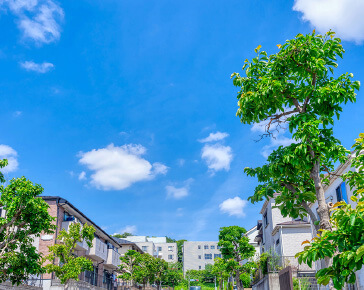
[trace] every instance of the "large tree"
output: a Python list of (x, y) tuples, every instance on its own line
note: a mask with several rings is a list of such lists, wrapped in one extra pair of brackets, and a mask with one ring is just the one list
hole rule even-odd
[[(333, 32), (329, 32), (324, 35), (314, 33), (306, 35), (299, 34), (293, 39), (288, 40), (282, 45), (278, 45), (278, 52), (268, 57), (266, 51), (261, 51), (261, 45), (256, 50), (257, 56), (250, 61), (246, 60), (243, 68), (247, 76), (241, 76), (237, 73), (232, 74), (234, 85), (240, 88), (238, 95), (238, 109), (237, 114), (243, 124), (265, 123), (265, 136), (274, 136), (274, 130), (281, 130), (286, 127), (292, 133), (293, 143), (285, 147), (281, 146), (269, 156), (265, 165), (257, 168), (246, 168), (245, 171), (248, 175), (257, 177), (260, 183), (250, 200), (254, 202), (271, 197), (277, 192), (281, 193), (276, 199), (276, 203), (284, 216), (298, 217), (308, 214), (313, 222), (317, 222), (316, 214), (309, 208), (309, 203), (318, 202), (319, 228), (331, 230), (331, 225), (329, 219), (329, 209), (325, 201), (323, 185), (333, 170), (336, 161), (344, 162), (348, 152), (333, 135), (333, 128), (334, 120), (339, 118), (344, 103), (355, 102), (356, 98), (355, 90), (359, 89), (360, 83), (352, 80), (353, 74), (345, 73), (338, 76), (334, 75), (334, 69), (338, 66), (336, 62), (338, 56), (342, 58), (344, 51), (340, 39), (335, 37)], [(326, 172), (327, 176), (322, 175)]]
[(352, 169), (340, 177), (350, 186), (353, 191), (353, 195), (351, 198), (353, 206), (342, 201), (336, 203), (332, 209), (330, 221), (333, 229), (332, 231), (322, 230), (319, 235), (311, 241), (306, 241), (302, 244), (307, 244), (303, 252), (298, 253), (299, 261), (311, 265), (313, 261), (327, 258), (333, 258), (333, 263), (327, 267), (318, 271), (316, 275), (318, 282), (325, 285), (329, 283), (331, 278), (336, 289), (342, 289), (346, 283), (354, 283), (356, 279), (355, 273), (363, 267), (364, 261), (364, 153), (364, 134), (362, 133), (356, 141), (353, 147), (355, 151), (351, 160)]
[[(42, 232), (49, 234), (53, 233), (55, 227), (52, 223), (54, 219), (48, 214), (48, 204), (38, 196), (44, 191), (41, 186), (33, 183), (24, 177), (10, 180), (10, 183), (6, 186), (0, 185), (0, 208), (2, 208), (2, 216), (0, 216), (0, 283), (9, 280), (14, 284), (18, 284), (27, 279), (31, 275), (40, 275), (43, 271), (41, 257), (33, 243), (35, 237), (39, 237)], [(0, 168), (7, 166), (7, 160), (0, 160)], [(0, 182), (5, 182), (3, 175), (0, 173)]]
[(220, 258), (215, 258), (214, 263), (212, 267), (212, 274), (215, 276), (218, 281), (220, 290), (223, 290), (223, 282), (228, 280), (227, 279), (230, 277), (230, 274), (228, 270), (226, 261), (224, 259)]
[(139, 264), (141, 257), (142, 254), (134, 250), (128, 250), (124, 255), (119, 258), (121, 262), (119, 266), (119, 270), (121, 273), (118, 277), (125, 281), (130, 281), (132, 286), (134, 285), (134, 281), (135, 277), (134, 273), (136, 268)]
[(89, 247), (92, 247), (92, 241), (94, 237), (95, 230), (93, 226), (85, 224), (83, 226), (79, 223), (72, 223), (67, 231), (63, 228), (58, 235), (56, 244), (49, 246), (50, 254), (45, 257), (44, 261), (49, 263), (44, 266), (48, 273), (55, 273), (55, 275), (66, 288), (69, 286), (69, 281), (72, 280), (79, 281), (79, 275), (86, 270), (92, 271), (93, 267), (93, 261), (85, 257), (75, 255), (75, 250), (77, 243), (85, 241)]
[(255, 253), (255, 248), (249, 242), (249, 238), (245, 235), (247, 231), (243, 227), (235, 226), (231, 226), (227, 227), (221, 227), (219, 234), (219, 240), (218, 244), (221, 248), (220, 249), (223, 259), (228, 262), (228, 266), (232, 269), (235, 274), (236, 284), (238, 290), (240, 290), (244, 288), (242, 283), (240, 279), (240, 276), (243, 270), (243, 261), (253, 257)]

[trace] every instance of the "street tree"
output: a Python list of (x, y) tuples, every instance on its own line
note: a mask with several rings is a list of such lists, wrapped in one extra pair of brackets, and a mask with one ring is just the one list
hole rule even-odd
[(223, 259), (227, 261), (228, 265), (233, 271), (235, 275), (237, 290), (243, 289), (242, 283), (240, 279), (240, 275), (243, 270), (242, 262), (249, 259), (253, 257), (255, 253), (255, 247), (249, 244), (249, 238), (245, 236), (246, 231), (243, 227), (235, 226), (229, 226), (220, 228), (218, 245), (221, 247), (220, 249)]
[(143, 288), (144, 290), (148, 282), (154, 282), (155, 276), (155, 270), (153, 266), (153, 261), (154, 257), (147, 253), (142, 253), (144, 254), (141, 254), (138, 260), (138, 264), (134, 267), (133, 277), (136, 282), (142, 284)]
[(79, 223), (71, 223), (68, 230), (62, 229), (58, 235), (56, 243), (49, 247), (49, 254), (44, 258), (44, 262), (46, 262), (45, 269), (48, 273), (55, 273), (55, 275), (66, 288), (68, 288), (70, 280), (79, 281), (79, 275), (86, 270), (92, 271), (93, 267), (93, 262), (88, 258), (75, 255), (75, 250), (77, 243), (85, 241), (90, 248), (92, 247), (92, 241), (94, 237), (95, 230), (93, 226), (86, 224), (82, 225)]
[[(333, 134), (334, 121), (339, 118), (344, 103), (357, 101), (355, 91), (359, 89), (360, 83), (352, 80), (354, 75), (350, 73), (344, 73), (338, 76), (334, 75), (334, 69), (338, 66), (336, 62), (338, 57), (342, 57), (344, 52), (340, 39), (331, 31), (323, 35), (314, 32), (306, 35), (299, 34), (294, 38), (286, 41), (283, 45), (278, 44), (278, 52), (269, 56), (258, 46), (254, 51), (258, 54), (250, 61), (246, 59), (243, 68), (247, 76), (241, 76), (237, 72), (232, 74), (234, 85), (240, 88), (238, 95), (238, 107), (237, 115), (244, 124), (264, 123), (265, 132), (262, 136), (276, 137), (277, 131), (288, 129), (292, 135), (293, 143), (287, 146), (281, 146), (270, 154), (265, 165), (255, 168), (244, 168), (247, 175), (257, 177), (259, 184), (250, 200), (254, 203), (267, 198), (273, 197), (274, 193), (279, 193), (275, 201), (283, 216), (302, 217), (308, 214), (318, 229), (331, 230), (329, 208), (325, 201), (323, 184), (327, 183), (336, 162), (345, 162), (348, 152)], [(319, 222), (314, 212), (310, 209), (309, 204), (318, 201)]]
[[(48, 213), (48, 205), (43, 199), (39, 197), (43, 190), (41, 186), (33, 183), (24, 177), (11, 179), (8, 186), (0, 185), (0, 206), (2, 214), (0, 217), (0, 283), (8, 280), (13, 284), (19, 284), (31, 275), (38, 275), (43, 272), (41, 255), (33, 245), (34, 238), (39, 237), (42, 232), (48, 234), (54, 233), (55, 227), (53, 224), (54, 219)], [(0, 160), (0, 168), (7, 166), (7, 160)], [(0, 182), (5, 182), (4, 175), (0, 172)]]
[(302, 244), (307, 244), (302, 252), (296, 254), (300, 262), (304, 262), (311, 266), (312, 262), (329, 257), (333, 259), (333, 263), (327, 267), (318, 271), (316, 277), (319, 283), (327, 285), (332, 279), (335, 289), (342, 289), (346, 283), (354, 283), (356, 279), (355, 273), (363, 267), (364, 259), (364, 153), (364, 135), (362, 132), (353, 147), (355, 152), (351, 160), (351, 166), (354, 168), (341, 176), (341, 177), (350, 187), (354, 194), (351, 198), (353, 206), (342, 201), (338, 202), (333, 206), (330, 220), (333, 231), (325, 230), (321, 230), (319, 235), (311, 241), (306, 241)]
[(211, 273), (215, 276), (219, 284), (219, 289), (222, 290), (223, 290), (223, 282), (228, 280), (228, 279), (230, 276), (230, 274), (227, 268), (227, 265), (224, 259), (218, 257), (216, 258), (215, 258)]
[(150, 274), (152, 282), (156, 283), (157, 285), (157, 289), (159, 289), (161, 288), (161, 284), (163, 280), (165, 272), (167, 272), (168, 268), (168, 264), (165, 260), (158, 258), (152, 257), (151, 261), (149, 262), (151, 263), (150, 268)]
[(125, 255), (120, 257), (121, 262), (119, 266), (119, 271), (122, 273), (117, 277), (122, 279), (125, 281), (130, 281), (132, 287), (134, 284), (134, 272), (136, 267), (139, 263), (141, 258), (141, 253), (138, 252), (134, 250), (128, 250), (125, 254)]
[(182, 282), (183, 278), (183, 274), (180, 268), (178, 261), (177, 263), (168, 263), (168, 267), (167, 271), (165, 271), (163, 279), (163, 282), (170, 287), (172, 287), (174, 289), (175, 286)]

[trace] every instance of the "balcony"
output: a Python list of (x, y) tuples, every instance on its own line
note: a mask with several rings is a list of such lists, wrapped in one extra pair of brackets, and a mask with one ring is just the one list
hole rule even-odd
[(117, 269), (120, 264), (120, 254), (113, 249), (109, 248), (108, 251), (107, 259), (104, 264), (104, 266), (115, 269)]
[[(89, 250), (89, 248), (86, 242), (87, 241), (82, 241), (84, 242), (77, 242), (75, 249), (77, 251), (85, 251)], [(78, 223), (74, 220), (70, 221), (63, 221), (62, 224), (62, 229), (65, 229), (68, 233), (70, 225), (74, 223)]]
[(107, 245), (98, 238), (95, 237), (92, 242), (92, 247), (86, 252), (86, 256), (87, 256), (97, 261), (106, 261), (107, 259), (108, 252), (107, 251)]

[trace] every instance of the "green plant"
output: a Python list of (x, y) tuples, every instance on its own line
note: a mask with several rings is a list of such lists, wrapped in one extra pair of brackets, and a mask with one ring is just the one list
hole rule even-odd
[(311, 289), (311, 285), (308, 278), (304, 277), (299, 278), (293, 277), (293, 290), (309, 290)]
[(243, 273), (240, 275), (240, 279), (242, 282), (244, 288), (246, 288), (250, 287), (251, 283), (251, 276), (247, 273), (243, 272), (245, 273)]
[[(50, 254), (43, 259), (51, 263), (45, 265), (45, 268), (48, 273), (54, 272), (57, 278), (60, 279), (61, 283), (66, 285), (67, 289), (68, 283), (71, 279), (78, 281), (79, 279), (79, 275), (86, 270), (92, 270), (93, 266), (93, 262), (85, 257), (79, 257), (75, 255), (76, 243), (85, 241), (89, 247), (92, 247), (92, 241), (94, 238), (95, 228), (86, 224), (82, 225), (79, 223), (71, 223), (68, 230), (62, 229), (57, 238), (57, 243), (49, 247)], [(56, 259), (59, 263), (53, 263)]]

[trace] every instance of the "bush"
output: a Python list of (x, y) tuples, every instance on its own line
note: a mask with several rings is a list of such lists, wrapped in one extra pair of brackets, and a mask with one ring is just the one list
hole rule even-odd
[(251, 278), (249, 274), (247, 273), (242, 273), (240, 276), (240, 280), (241, 280), (244, 287), (245, 288), (249, 288), (251, 284)]

